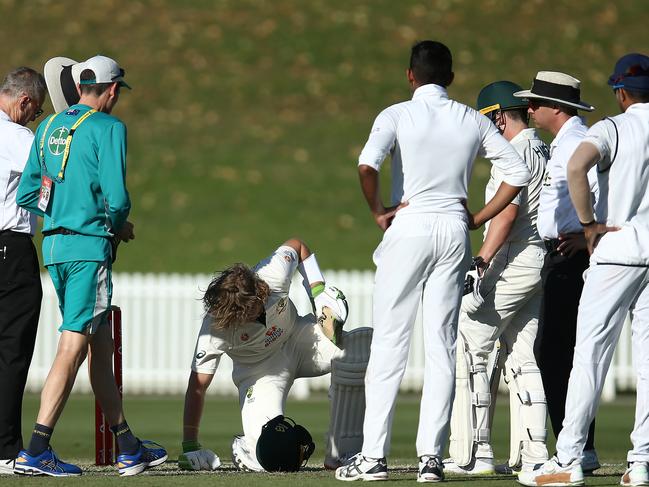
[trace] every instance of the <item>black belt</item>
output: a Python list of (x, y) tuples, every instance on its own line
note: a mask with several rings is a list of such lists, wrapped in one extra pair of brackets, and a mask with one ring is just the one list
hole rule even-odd
[(60, 227), (52, 230), (42, 231), (43, 235), (47, 237), (48, 236), (60, 234), (61, 235), (79, 235), (79, 233), (69, 230), (65, 228)]
[(558, 238), (553, 238), (551, 239), (544, 239), (543, 242), (546, 249), (549, 252), (557, 251), (558, 248), (561, 242)]
[(0, 236), (3, 237), (13, 236), (14, 237), (27, 237), (32, 238), (31, 234), (22, 232), (18, 232), (11, 230), (0, 230)]

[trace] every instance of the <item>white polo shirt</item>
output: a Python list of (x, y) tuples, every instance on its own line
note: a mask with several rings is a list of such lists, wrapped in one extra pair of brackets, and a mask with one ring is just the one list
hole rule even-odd
[(598, 221), (606, 221), (607, 225), (621, 227), (619, 231), (606, 233), (600, 240), (591, 257), (593, 263), (649, 266), (649, 103), (636, 103), (627, 108), (625, 113), (597, 122), (588, 132), (583, 141), (595, 145), (602, 159), (596, 167), (600, 174), (602, 204), (598, 204)]
[(34, 136), (30, 129), (13, 122), (5, 112), (0, 109), (0, 231), (9, 230), (34, 235), (36, 216), (16, 205), (16, 193), (32, 144)]
[[(563, 125), (550, 145), (550, 158), (547, 162), (545, 176), (539, 202), (537, 225), (540, 236), (545, 239), (556, 238), (562, 233), (575, 233), (584, 232), (570, 198), (567, 180), (567, 163), (577, 147), (582, 141), (588, 129), (581, 118), (577, 116), (573, 116)], [(598, 191), (596, 171), (594, 168), (587, 173), (594, 202)]]
[(525, 186), (530, 178), (530, 173), (524, 162), (511, 145), (499, 133), (490, 120), (473, 109), (449, 98), (444, 87), (432, 84), (427, 84), (416, 89), (411, 100), (393, 105), (384, 110), (377, 116), (366, 144), (359, 157), (359, 165), (368, 165), (378, 171), (389, 152), (392, 160), (392, 204), (408, 201), (409, 205), (399, 211), (404, 214), (427, 213), (443, 213), (466, 219), (466, 213), (461, 201), (467, 199), (469, 181), (475, 159), (478, 155), (487, 158), (502, 171), (504, 181), (514, 186)]
[[(531, 173), (531, 180), (511, 202), (519, 207), (517, 215), (506, 241), (513, 242), (539, 242), (540, 238), (536, 226), (540, 192), (542, 187), (546, 163), (549, 157), (549, 148), (539, 137), (535, 129), (529, 128), (523, 130), (509, 141), (526, 163)], [(485, 203), (492, 199), (504, 178), (502, 171), (494, 165), (491, 170), (491, 175), (485, 190)], [(489, 221), (485, 227), (485, 237), (488, 230)]]

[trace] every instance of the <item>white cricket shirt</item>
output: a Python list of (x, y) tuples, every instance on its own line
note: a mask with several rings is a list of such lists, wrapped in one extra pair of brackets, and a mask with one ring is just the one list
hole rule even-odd
[[(588, 129), (581, 118), (577, 116), (573, 116), (563, 125), (550, 145), (550, 158), (547, 162), (544, 180), (539, 202), (537, 224), (539, 235), (544, 239), (557, 238), (559, 234), (584, 232), (570, 198), (567, 180), (567, 163), (577, 147), (582, 141)], [(598, 192), (596, 171), (595, 168), (587, 173), (594, 201)]]
[(368, 165), (378, 171), (387, 155), (391, 153), (392, 191), (392, 205), (406, 200), (410, 204), (401, 210), (400, 214), (439, 213), (453, 215), (466, 220), (466, 213), (461, 201), (467, 199), (469, 181), (475, 158), (481, 155), (489, 160), (503, 172), (503, 181), (514, 186), (525, 186), (530, 178), (530, 172), (521, 158), (488, 118), (469, 107), (450, 99), (442, 86), (427, 84), (416, 89), (411, 100), (393, 105), (384, 110), (377, 116), (366, 144), (359, 157), (359, 165)]
[(292, 247), (281, 246), (271, 256), (257, 264), (253, 269), (261, 279), (269, 285), (271, 293), (265, 306), (265, 324), (257, 321), (222, 329), (213, 329), (211, 316), (205, 315), (198, 337), (191, 370), (199, 373), (214, 374), (216, 370), (222, 354), (226, 353), (233, 361), (235, 365), (241, 364), (249, 366), (261, 363), (265, 358), (278, 351), (292, 333), (299, 318), (296, 308), (288, 296), (292, 277), (298, 265), (298, 255)]
[[(519, 207), (517, 215), (506, 241), (513, 242), (538, 242), (540, 238), (536, 226), (539, 198), (542, 186), (546, 163), (549, 157), (549, 148), (539, 137), (535, 129), (529, 128), (523, 130), (509, 141), (526, 163), (531, 173), (531, 179), (527, 186), (522, 189), (512, 202)], [(491, 174), (485, 190), (485, 202), (491, 200), (504, 179), (502, 172), (498, 167), (492, 165)], [(488, 230), (489, 221), (485, 227), (485, 237)]]
[(595, 145), (602, 159), (596, 167), (599, 173), (602, 199), (597, 216), (598, 221), (606, 221), (607, 225), (622, 227), (619, 231), (606, 233), (600, 240), (591, 257), (591, 262), (599, 263), (649, 266), (649, 103), (636, 103), (627, 108), (625, 113), (597, 122), (588, 132), (583, 141)]
[(36, 221), (35, 215), (17, 206), (16, 201), (16, 193), (32, 144), (34, 136), (30, 129), (13, 122), (5, 112), (0, 109), (0, 231), (9, 230), (33, 235)]

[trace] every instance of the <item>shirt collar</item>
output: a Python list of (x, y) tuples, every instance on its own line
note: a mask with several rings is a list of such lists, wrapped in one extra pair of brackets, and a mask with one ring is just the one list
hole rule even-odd
[(574, 127), (578, 125), (584, 125), (584, 121), (582, 117), (577, 116), (573, 116), (566, 121), (560, 129), (550, 146), (553, 148), (559, 145), (561, 138), (570, 130)]
[(417, 88), (414, 92), (412, 98), (413, 100), (422, 97), (427, 97), (434, 96), (444, 98), (448, 98), (447, 91), (444, 87), (434, 84), (426, 84)]
[(3, 120), (12, 122), (12, 121), (8, 114), (7, 114), (2, 110), (0, 110), (0, 120)]
[(515, 143), (519, 141), (538, 138), (536, 132), (537, 131), (533, 128), (529, 128), (521, 130), (518, 134), (516, 134), (510, 141), (511, 144)]

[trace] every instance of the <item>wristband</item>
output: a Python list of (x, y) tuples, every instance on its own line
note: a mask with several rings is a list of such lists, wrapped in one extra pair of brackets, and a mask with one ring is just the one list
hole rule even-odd
[(592, 220), (586, 223), (584, 223), (580, 221), (580, 223), (582, 226), (583, 227), (588, 227), (593, 225), (597, 223), (595, 219)]
[(187, 441), (183, 441), (182, 443), (183, 453), (187, 453), (200, 450), (203, 446), (196, 440), (191, 440)]
[[(320, 269), (314, 252), (312, 253), (298, 265), (298, 271), (302, 277), (302, 283), (308, 295), (314, 297), (320, 294), (324, 289), (324, 284), (325, 280)], [(315, 287), (311, 285), (316, 284)]]
[(312, 298), (315, 298), (324, 291), (325, 287), (325, 283), (322, 283), (318, 284), (314, 285), (316, 286), (311, 287), (310, 293)]

